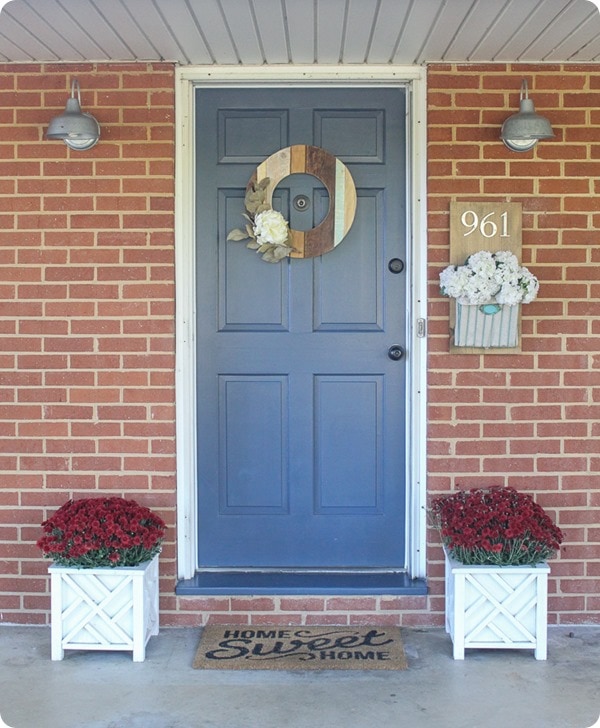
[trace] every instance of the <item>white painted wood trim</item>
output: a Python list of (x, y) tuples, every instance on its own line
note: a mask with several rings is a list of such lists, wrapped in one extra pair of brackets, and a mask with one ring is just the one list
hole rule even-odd
[(194, 88), (200, 85), (259, 87), (294, 84), (301, 86), (343, 85), (348, 86), (401, 84), (408, 87), (408, 127), (409, 135), (407, 176), (408, 204), (408, 251), (407, 269), (414, 274), (407, 287), (407, 328), (409, 345), (407, 363), (407, 447), (406, 470), (407, 496), (407, 567), (412, 577), (424, 577), (426, 572), (426, 405), (427, 337), (418, 335), (418, 320), (422, 319), (426, 331), (427, 280), (426, 175), (426, 68), (416, 66), (377, 66), (357, 65), (329, 66), (286, 66), (227, 66), (185, 67), (178, 69), (176, 79), (176, 194), (175, 253), (176, 275), (176, 395), (177, 483), (177, 545), (179, 578), (192, 578), (197, 567), (197, 509), (196, 462), (197, 425), (196, 414), (195, 298), (194, 131)]
[(425, 68), (418, 68), (419, 74), (413, 78), (409, 88), (408, 120), (409, 146), (407, 157), (408, 178), (407, 183), (408, 199), (407, 204), (409, 229), (407, 233), (408, 251), (407, 269), (414, 273), (408, 282), (407, 321), (410, 349), (408, 353), (407, 386), (408, 395), (406, 472), (407, 494), (407, 566), (410, 574), (415, 578), (426, 577), (427, 483), (427, 362), (428, 319), (427, 314), (427, 77)]
[(192, 578), (197, 564), (197, 490), (196, 486), (197, 458), (196, 436), (197, 432), (196, 391), (196, 353), (195, 238), (194, 109), (193, 84), (179, 75), (176, 84), (175, 223), (176, 339), (176, 462), (177, 498), (177, 536), (178, 578)]

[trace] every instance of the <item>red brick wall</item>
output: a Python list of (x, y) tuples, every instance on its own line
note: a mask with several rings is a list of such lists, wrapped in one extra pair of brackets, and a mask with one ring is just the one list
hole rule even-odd
[[(431, 493), (479, 485), (504, 484), (535, 493), (536, 499), (554, 515), (567, 537), (559, 560), (552, 562), (549, 604), (550, 620), (561, 623), (600, 622), (600, 267), (600, 67), (580, 65), (511, 66), (497, 65), (469, 66), (437, 65), (429, 67), (429, 231), (430, 291), (429, 488)], [(523, 203), (523, 262), (541, 279), (539, 299), (523, 308), (522, 354), (516, 355), (449, 355), (449, 301), (439, 295), (438, 273), (449, 261), (449, 201), (491, 200)], [(521, 79), (526, 77), (537, 111), (550, 119), (557, 139), (540, 142), (532, 153), (512, 153), (497, 139), (503, 119), (517, 111)], [(435, 533), (429, 535), (433, 594), (442, 594), (440, 551)]]
[[(41, 521), (67, 498), (117, 492), (158, 510), (171, 526), (161, 561), (162, 624), (239, 623), (347, 623), (442, 624), (443, 606), (442, 566), (438, 538), (430, 533), (430, 597), (246, 597), (175, 598), (175, 552), (173, 178), (174, 74), (171, 64), (0, 66), (0, 622), (47, 622), (49, 605), (47, 567), (34, 545)], [(531, 491), (557, 517), (568, 538), (560, 560), (553, 563), (550, 604), (553, 622), (598, 622), (600, 604), (600, 493), (599, 464), (600, 338), (600, 249), (596, 231), (600, 222), (600, 67), (432, 66), (429, 73), (430, 382), (429, 485), (432, 493), (479, 484), (506, 483)], [(521, 200), (524, 208), (524, 261), (542, 280), (541, 297), (523, 311), (523, 353), (517, 356), (448, 354), (448, 301), (439, 296), (437, 274), (448, 262), (448, 202), (452, 200)], [(551, 119), (558, 138), (526, 154), (509, 153), (497, 139), (502, 120), (517, 108), (521, 77), (527, 76), (536, 108)], [(88, 152), (74, 152), (42, 137), (50, 117), (63, 109), (73, 75), (81, 81), (83, 109), (96, 115), (102, 127), (102, 142)]]
[[(173, 584), (175, 521), (174, 398), (174, 273), (173, 269), (174, 73), (171, 64), (79, 66), (47, 65), (0, 66), (0, 562), (0, 622), (45, 622), (48, 616), (47, 565), (34, 545), (41, 521), (69, 497), (110, 493), (130, 496), (159, 511), (171, 526), (162, 564), (171, 592)], [(63, 143), (42, 138), (50, 118), (63, 110), (73, 76), (80, 80), (83, 110), (94, 114), (102, 127), (101, 143), (87, 152), (69, 151)]]

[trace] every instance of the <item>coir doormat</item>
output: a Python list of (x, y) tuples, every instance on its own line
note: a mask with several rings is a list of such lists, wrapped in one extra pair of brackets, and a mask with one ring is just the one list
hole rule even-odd
[(402, 670), (408, 668), (402, 644), (399, 628), (373, 627), (291, 627), (271, 626), (251, 627), (230, 625), (226, 626), (208, 626), (203, 629), (200, 642), (193, 665), (197, 669), (260, 669), (283, 670), (319, 670), (342, 669), (367, 670)]

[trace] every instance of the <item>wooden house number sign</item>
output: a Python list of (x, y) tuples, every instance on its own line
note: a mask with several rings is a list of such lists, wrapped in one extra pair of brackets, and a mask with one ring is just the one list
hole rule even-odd
[[(522, 203), (488, 202), (450, 202), (450, 262), (454, 265), (462, 265), (470, 255), (479, 251), (488, 251), (492, 253), (504, 250), (511, 252), (522, 262)], [(485, 349), (458, 347), (454, 347), (451, 339), (451, 352), (456, 353), (479, 353), (486, 352), (512, 354), (520, 350), (520, 346), (516, 348), (489, 348)], [(451, 306), (450, 323), (451, 329), (454, 330), (454, 306)]]
[(452, 202), (450, 206), (450, 240), (451, 264), (462, 265), (469, 255), (484, 249), (492, 253), (502, 250), (513, 252), (521, 261), (522, 227), (522, 205), (518, 203), (458, 202)]

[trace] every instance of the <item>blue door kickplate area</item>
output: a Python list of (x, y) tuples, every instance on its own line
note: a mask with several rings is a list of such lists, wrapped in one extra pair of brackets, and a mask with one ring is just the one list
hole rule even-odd
[(401, 595), (426, 595), (428, 592), (426, 579), (413, 579), (404, 572), (366, 572), (362, 573), (328, 572), (303, 573), (295, 572), (262, 572), (252, 571), (246, 572), (200, 571), (193, 578), (179, 581), (176, 588), (176, 594), (183, 596), (206, 595), (236, 595), (295, 594), (374, 595), (378, 594)]

